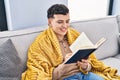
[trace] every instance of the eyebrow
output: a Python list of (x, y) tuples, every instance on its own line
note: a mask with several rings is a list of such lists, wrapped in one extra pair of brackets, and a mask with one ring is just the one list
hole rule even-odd
[[(67, 20), (65, 21), (67, 21), (71, 20), (69, 19)], [(62, 20), (57, 20), (60, 21), (64, 21)]]

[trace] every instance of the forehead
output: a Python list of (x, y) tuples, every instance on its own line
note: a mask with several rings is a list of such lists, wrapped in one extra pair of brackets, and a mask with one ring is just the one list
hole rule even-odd
[(69, 14), (64, 15), (60, 14), (55, 14), (54, 17), (54, 19), (59, 20), (69, 20), (70, 16), (69, 18)]

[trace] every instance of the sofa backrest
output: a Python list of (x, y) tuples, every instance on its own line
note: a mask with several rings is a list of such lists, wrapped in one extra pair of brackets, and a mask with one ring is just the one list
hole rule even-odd
[(118, 52), (118, 48), (119, 50), (118, 45), (118, 39), (119, 35), (118, 35), (119, 33), (117, 21), (116, 16), (108, 16), (108, 17), (96, 19), (81, 21), (79, 21), (71, 23), (72, 28), (73, 27), (80, 32), (85, 32), (93, 43), (95, 44), (99, 39), (103, 37), (107, 39), (105, 43), (101, 46), (100, 47), (97, 51), (95, 51), (96, 56), (98, 59), (102, 59), (108, 57), (115, 56)]
[(42, 26), (38, 27), (26, 29), (13, 31), (8, 31), (0, 32), (0, 45), (4, 42), (9, 39), (11, 39), (17, 51), (19, 56), (21, 59), (22, 64), (24, 67), (25, 69), (26, 67), (26, 63), (27, 55), (27, 51), (30, 45), (34, 40), (36, 36), (46, 28), (48, 27), (46, 26)]

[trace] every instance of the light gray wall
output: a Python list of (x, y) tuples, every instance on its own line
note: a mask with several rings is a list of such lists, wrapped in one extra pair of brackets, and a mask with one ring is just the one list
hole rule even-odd
[(113, 7), (112, 15), (120, 15), (120, 0), (114, 0)]
[(6, 9), (7, 17), (7, 21), (9, 30), (13, 30), (25, 28), (32, 27), (36, 26), (47, 25), (47, 10), (52, 4), (61, 3), (67, 5), (68, 1), (69, 0), (5, 0)]

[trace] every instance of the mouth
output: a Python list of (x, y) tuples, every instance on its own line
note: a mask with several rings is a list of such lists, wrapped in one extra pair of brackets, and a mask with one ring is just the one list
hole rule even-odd
[(59, 29), (63, 32), (67, 32), (65, 31), (68, 29), (64, 28)]

